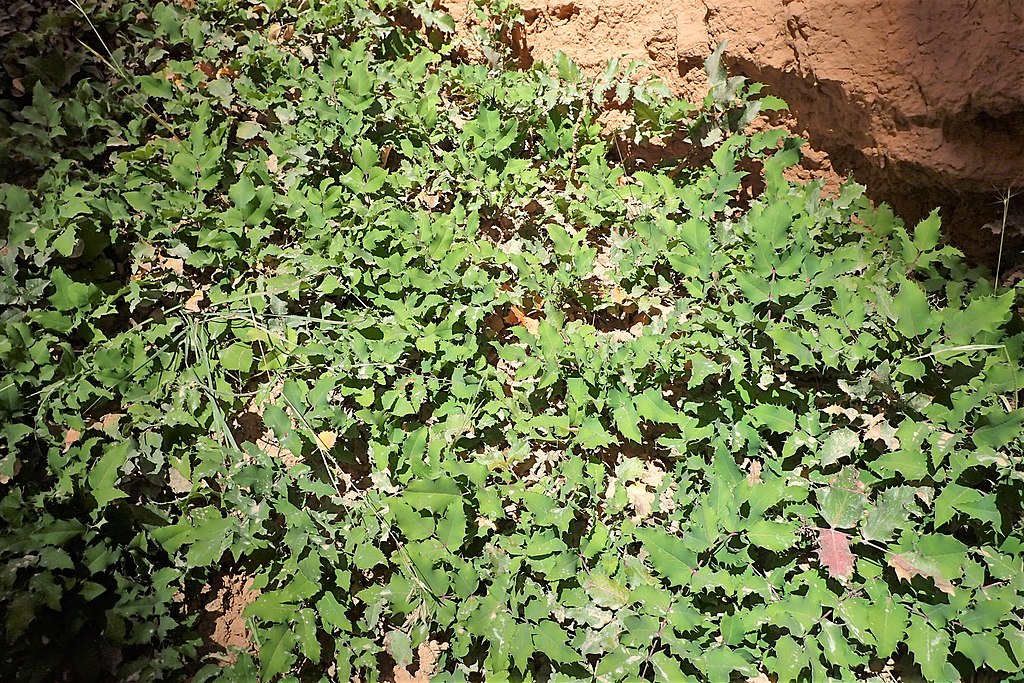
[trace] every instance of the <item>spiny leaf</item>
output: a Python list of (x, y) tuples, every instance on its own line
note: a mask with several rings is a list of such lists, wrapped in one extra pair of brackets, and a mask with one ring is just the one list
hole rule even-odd
[(898, 579), (910, 582), (916, 575), (932, 579), (938, 589), (950, 595), (955, 595), (955, 590), (951, 582), (942, 576), (937, 564), (917, 552), (908, 552), (904, 553), (893, 553), (888, 560), (889, 565), (895, 570)]
[(849, 536), (834, 529), (818, 529), (818, 553), (821, 564), (828, 569), (830, 577), (845, 581), (852, 577), (855, 558), (850, 549)]

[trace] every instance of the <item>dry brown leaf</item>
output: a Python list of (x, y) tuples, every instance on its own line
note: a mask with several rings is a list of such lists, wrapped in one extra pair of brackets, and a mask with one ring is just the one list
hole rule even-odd
[(199, 312), (201, 309), (200, 305), (203, 300), (205, 295), (201, 290), (196, 290), (183, 305), (185, 309), (191, 312)]
[(763, 468), (760, 460), (750, 460), (749, 469), (747, 477), (748, 482), (751, 486), (761, 484), (762, 482), (761, 475)]
[(169, 257), (161, 260), (164, 267), (179, 275), (183, 275), (184, 271), (184, 259)]
[(274, 43), (278, 42), (281, 35), (282, 28), (281, 24), (277, 23), (272, 23), (268, 29), (266, 37), (270, 42)]
[(895, 429), (885, 418), (884, 414), (880, 414), (873, 416), (863, 416), (865, 430), (864, 433), (864, 438), (870, 440), (882, 440), (891, 451), (899, 450), (901, 445), (899, 440), (895, 435)]
[(834, 529), (818, 529), (818, 554), (821, 564), (827, 568), (831, 577), (846, 582), (853, 574), (855, 556), (850, 552), (849, 535)]
[(322, 451), (328, 451), (333, 448), (337, 441), (337, 433), (332, 431), (322, 431), (317, 434), (318, 445)]
[(65, 435), (63, 443), (63, 452), (67, 452), (73, 444), (81, 438), (82, 434), (81, 432), (73, 428), (69, 428)]
[(113, 427), (116, 427), (118, 423), (125, 414), (119, 413), (111, 413), (103, 416), (94, 426), (104, 431), (106, 431)]
[(201, 61), (196, 64), (196, 69), (202, 72), (207, 79), (211, 79), (215, 77), (217, 69), (211, 62)]
[(176, 493), (185, 493), (191, 491), (192, 487), (191, 481), (185, 477), (175, 468), (171, 467), (169, 471), (168, 479), (171, 490)]
[(516, 306), (511, 306), (509, 314), (505, 316), (504, 320), (511, 325), (521, 325), (529, 332), (533, 335), (537, 335), (539, 328), (539, 321), (529, 318), (522, 309)]
[(637, 519), (645, 519), (650, 517), (653, 512), (653, 503), (656, 497), (654, 493), (648, 490), (648, 487), (644, 484), (639, 482), (635, 482), (626, 487), (627, 498), (629, 503), (633, 508)]

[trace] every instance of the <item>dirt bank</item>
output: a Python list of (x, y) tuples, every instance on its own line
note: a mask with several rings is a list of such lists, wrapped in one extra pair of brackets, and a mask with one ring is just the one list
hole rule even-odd
[[(875, 200), (890, 202), (910, 222), (941, 206), (948, 238), (980, 261), (992, 260), (999, 238), (983, 226), (1002, 217), (1001, 193), (1024, 184), (1024, 7), (1011, 0), (734, 0), (524, 0), (526, 23), (523, 42), (528, 58), (544, 59), (561, 49), (593, 73), (612, 55), (644, 60), (678, 95), (693, 96), (700, 90), (700, 63), (717, 42), (728, 39), (731, 69), (763, 83), (791, 104), (793, 129), (810, 140), (809, 172), (831, 178), (849, 173), (868, 185)], [(449, 7), (462, 26), (466, 23), (466, 6)], [(1009, 242), (1017, 252), (1022, 247), (1023, 226)], [(1010, 212), (1024, 225), (1024, 197), (1018, 199), (1023, 210)]]

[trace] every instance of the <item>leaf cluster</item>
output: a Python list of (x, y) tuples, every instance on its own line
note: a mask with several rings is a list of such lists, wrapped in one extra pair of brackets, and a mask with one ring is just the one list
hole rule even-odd
[[(1024, 566), (1020, 292), (996, 290), (941, 240), (937, 214), (911, 229), (851, 181), (835, 197), (786, 178), (802, 143), (780, 131), (748, 132), (758, 111), (782, 104), (721, 69), (721, 47), (707, 62), (712, 92), (696, 107), (614, 65), (592, 80), (567, 58), (514, 70), (490, 33), (486, 65), (463, 58), (449, 17), (425, 4), (396, 0), (206, 2), (189, 9), (169, 2), (131, 2), (94, 10), (95, 26), (113, 26), (110, 54), (73, 83), (28, 82), (29, 105), (0, 105), (0, 153), (25, 172), (0, 184), (0, 601), (3, 677), (31, 681), (63, 676), (207, 680), (378, 680), (393, 667), (444, 680), (599, 681), (846, 680), (870, 679), (890, 658), (936, 682), (988, 672), (1018, 677), (1024, 663)], [(707, 164), (640, 167), (618, 159), (598, 117), (610, 104), (633, 111), (636, 136), (681, 134), (709, 152)], [(253, 645), (226, 665), (211, 654), (206, 615), (214, 587), (237, 575), (253, 579), (244, 612)], [(511, 30), (518, 15), (510, 4), (481, 5), (495, 32)]]

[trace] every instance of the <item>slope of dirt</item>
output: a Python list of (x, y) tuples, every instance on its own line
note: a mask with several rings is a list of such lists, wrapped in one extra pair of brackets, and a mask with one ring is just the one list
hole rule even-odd
[[(951, 0), (931, 3), (924, 0), (551, 0), (526, 0), (523, 5), (526, 23), (521, 42), (527, 61), (546, 58), (562, 49), (593, 74), (612, 56), (644, 60), (677, 94), (692, 97), (700, 93), (702, 60), (719, 41), (728, 40), (732, 70), (764, 83), (792, 106), (791, 128), (811, 141), (806, 166), (810, 175), (824, 176), (833, 186), (837, 171), (867, 183), (875, 200), (890, 202), (909, 222), (923, 217), (933, 206), (941, 206), (948, 237), (976, 260), (991, 261), (999, 239), (983, 226), (1001, 217), (1000, 194), (1024, 182), (1024, 7), (1011, 0)], [(467, 7), (457, 2), (448, 8), (463, 27), (468, 23)], [(1017, 229), (1007, 237), (1010, 248), (1020, 251), (1022, 237)]]

